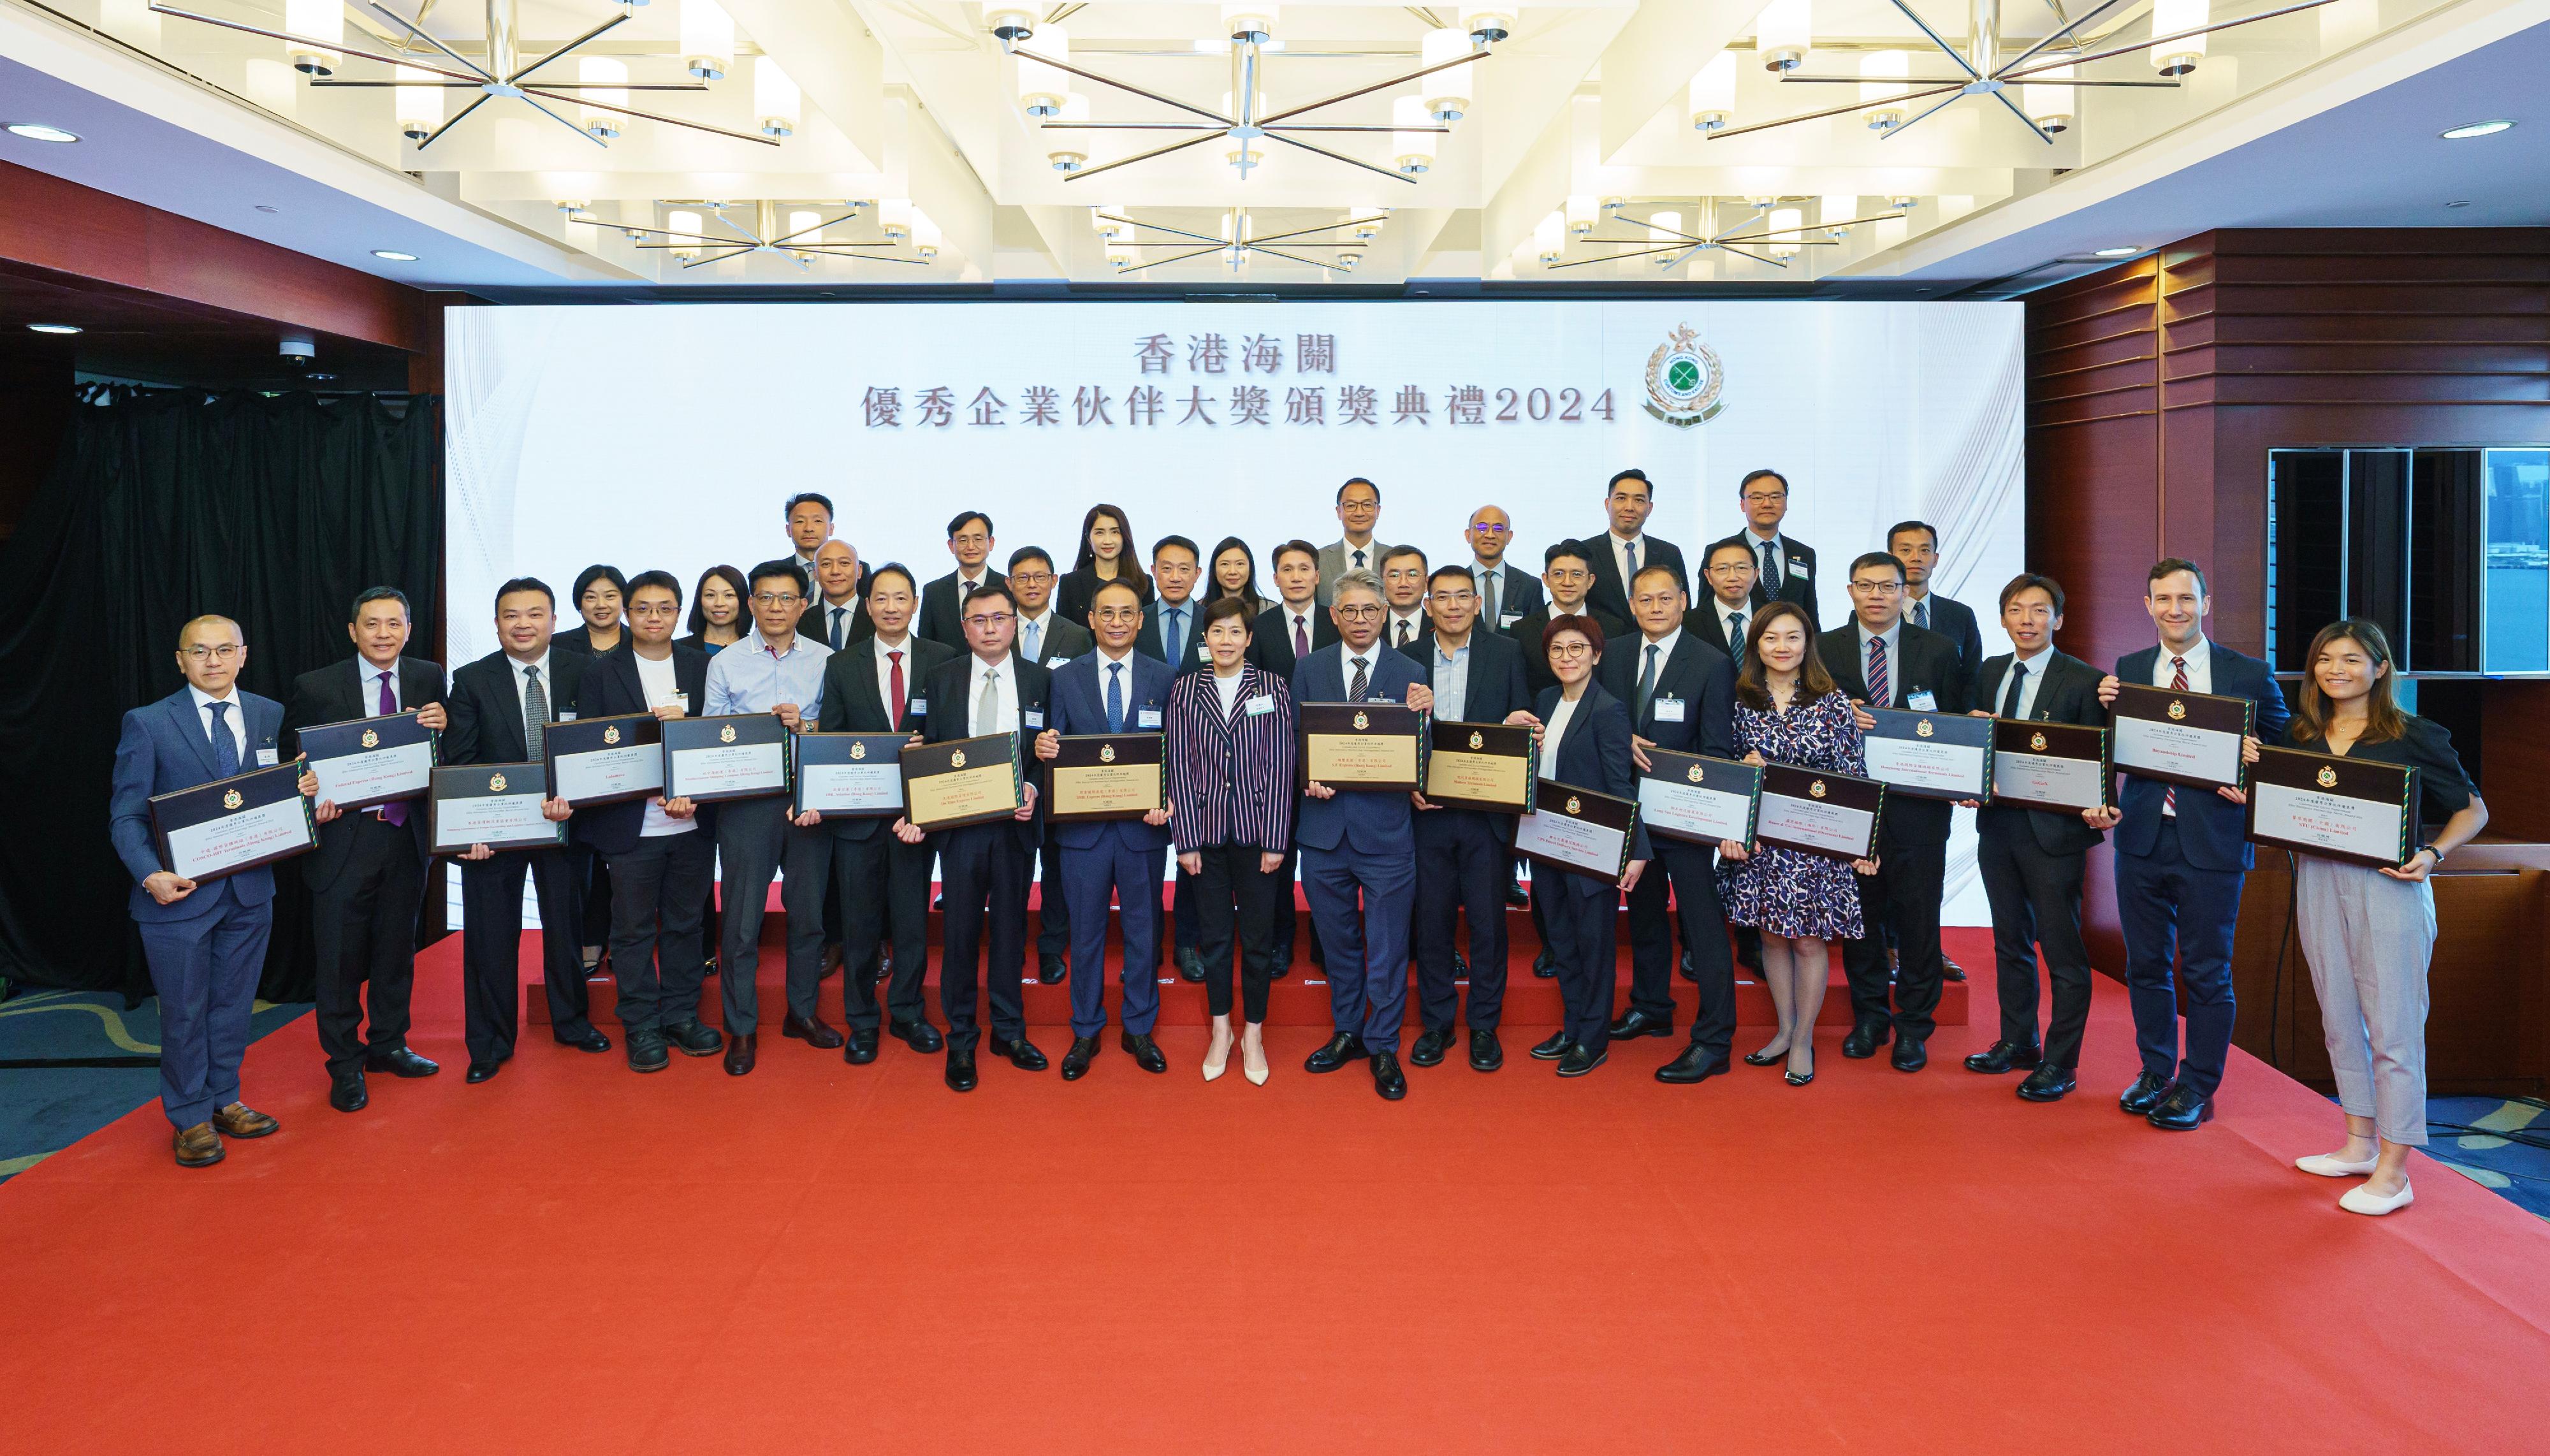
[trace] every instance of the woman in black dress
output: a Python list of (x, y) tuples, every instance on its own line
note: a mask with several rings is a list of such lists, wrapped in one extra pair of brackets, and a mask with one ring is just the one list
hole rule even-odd
[(1074, 568), (1062, 577), (1055, 592), (1055, 611), (1066, 621), (1085, 628), (1097, 588), (1109, 581), (1127, 580), (1146, 609), (1154, 596), (1151, 583), (1138, 563), (1128, 519), (1123, 509), (1104, 503), (1092, 507), (1085, 515)]
[(1237, 536), (1226, 536), (1213, 550), (1205, 599), (1206, 604), (1226, 596), (1237, 597), (1247, 605), (1247, 621), (1250, 625), (1273, 604), (1257, 590), (1253, 552), (1246, 542)]

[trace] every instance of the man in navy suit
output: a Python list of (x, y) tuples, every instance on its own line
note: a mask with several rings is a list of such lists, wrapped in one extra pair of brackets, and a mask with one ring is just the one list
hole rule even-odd
[(1677, 583), (1688, 589), (1688, 573), (1678, 545), (1643, 534), (1643, 526), (1653, 511), (1653, 485), (1642, 471), (1633, 468), (1620, 471), (1609, 482), (1605, 501), (1609, 523), (1606, 534), (1585, 540), (1593, 580), (1587, 597), (1599, 610), (1619, 621), (1630, 618), (1629, 596), (1634, 576), (1652, 565), (1670, 569)]
[[(1393, 1101), (1404, 1098), (1407, 1084), (1396, 1055), (1406, 1008), (1408, 949), (1406, 941), (1415, 883), (1414, 796), (1392, 791), (1338, 790), (1314, 780), (1307, 783), (1297, 832), (1306, 889), (1320, 940), (1326, 950), (1335, 1034), (1305, 1063), (1312, 1073), (1333, 1072), (1355, 1057), (1368, 1055), (1379, 1095)], [(1331, 615), (1341, 639), (1298, 663), (1290, 686), (1297, 705), (1374, 700), (1401, 702), (1422, 712), (1433, 706), (1423, 663), (1380, 644), (1385, 606), (1381, 581), (1370, 570), (1348, 570), (1334, 581)]]
[[(1331, 616), (1317, 600), (1320, 587), (1320, 550), (1299, 538), (1279, 544), (1270, 555), (1279, 600), (1253, 622), (1246, 661), (1289, 684), (1298, 661), (1338, 640)], [(1296, 842), (1275, 874), (1280, 892), (1273, 932), (1274, 980), (1288, 976), (1295, 948), (1299, 918), (1292, 901), (1293, 887), (1298, 881), (1299, 849)], [(1314, 932), (1309, 954), (1315, 966), (1324, 967), (1324, 952)]]
[(1489, 504), (1472, 513), (1464, 534), (1475, 555), (1470, 568), (1479, 598), (1477, 621), (1488, 631), (1510, 636), (1517, 623), (1542, 610), (1544, 603), (1539, 577), (1505, 560), (1514, 538), (1510, 517), (1503, 509)]
[(1789, 496), (1787, 479), (1777, 470), (1759, 469), (1747, 473), (1739, 483), (1739, 503), (1747, 519), (1746, 529), (1716, 544), (1740, 543), (1755, 560), (1756, 577), (1752, 590), (1753, 605), (1758, 608), (1779, 599), (1800, 605), (1821, 631), (1816, 588), (1816, 557), (1814, 548), (1782, 533)]
[[(274, 881), (270, 866), (258, 866), (202, 885), (162, 867), (154, 844), (149, 798), (276, 764), (283, 706), (236, 687), (247, 650), (237, 623), (205, 615), (181, 628), (175, 659), (188, 685), (176, 694), (125, 713), (112, 778), (110, 839), (136, 882), (129, 901), (161, 1009), (160, 1089), (178, 1165), (206, 1167), (227, 1156), (222, 1137), (258, 1138), (277, 1130), (277, 1120), (242, 1103), (240, 1078), (254, 998), (271, 930)], [(315, 788), (315, 778), (303, 775), (304, 793)]]
[[(1069, 907), (1073, 1041), (1059, 1068), (1064, 1081), (1079, 1080), (1099, 1050), (1098, 1033), (1104, 1029), (1105, 955), (1111, 896), (1123, 912), (1121, 1046), (1145, 1072), (1164, 1073), (1168, 1065), (1151, 1034), (1159, 1010), (1156, 969), (1163, 852), (1170, 842), (1167, 811), (1161, 808), (1138, 820), (1066, 822), (1052, 827), (1060, 846), (1061, 886)], [(1139, 596), (1122, 579), (1102, 583), (1093, 594), (1090, 621), (1097, 647), (1052, 672), (1044, 730), (1036, 737), (1035, 754), (1046, 761), (1059, 755), (1061, 735), (1161, 732), (1173, 674), (1168, 665), (1134, 650), (1133, 640), (1143, 619)]]
[[(1948, 637), (1956, 646), (1963, 669), (1971, 680), (1983, 661), (1983, 644), (1975, 613), (1967, 605), (1931, 591), (1931, 577), (1939, 556), (1936, 528), (1917, 519), (1897, 523), (1888, 533), (1886, 549), (1902, 563), (1905, 579), (1903, 619), (1913, 626)], [(1943, 952), (1941, 960), (1945, 980), (1965, 981), (1964, 969)]]
[[(2127, 772), (2121, 788), (2114, 868), (2118, 912), (2127, 951), (2127, 984), (2143, 1070), (2119, 1100), (2123, 1110), (2167, 1130), (2191, 1130), (2210, 1118), (2232, 1036), (2235, 1009), (2230, 963), (2240, 895), (2254, 853), (2245, 838), (2245, 794), (2229, 787), (2208, 794)], [(2209, 641), (2203, 631), (2210, 601), (2202, 568), (2183, 558), (2163, 558), (2149, 571), (2145, 606), (2159, 632), (2159, 645), (2126, 654), (2099, 688), (2101, 705), (2111, 708), (2121, 681), (2179, 691), (2250, 698), (2255, 705), (2253, 736), (2270, 743), (2280, 740), (2291, 714), (2267, 663)], [(2187, 1003), (2183, 1056), (2179, 1028), (2179, 985)], [(2184, 962), (2174, 986), (2173, 962)]]

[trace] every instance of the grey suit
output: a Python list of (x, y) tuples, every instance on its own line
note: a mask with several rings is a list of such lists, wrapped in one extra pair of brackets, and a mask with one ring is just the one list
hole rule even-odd
[[(1352, 552), (1341, 538), (1320, 548), (1319, 558), (1320, 583), (1316, 600), (1323, 609), (1332, 604), (1334, 582), (1347, 570), (1353, 567)], [(1383, 562), (1396, 547), (1386, 544), (1376, 535), (1372, 544), (1363, 549), (1364, 557), (1363, 568), (1372, 571), (1378, 578)]]

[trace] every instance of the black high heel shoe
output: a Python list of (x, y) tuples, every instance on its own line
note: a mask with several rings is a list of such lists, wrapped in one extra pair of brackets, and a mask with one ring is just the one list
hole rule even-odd
[(1777, 1052), (1759, 1051), (1744, 1054), (1741, 1059), (1745, 1064), (1758, 1067), (1775, 1065), (1785, 1060), (1788, 1050), (1784, 1048)]
[(1793, 1069), (1784, 1074), (1787, 1084), (1793, 1087), (1803, 1087), (1813, 1082), (1815, 1077), (1815, 1071), (1812, 1068), (1802, 1076)]

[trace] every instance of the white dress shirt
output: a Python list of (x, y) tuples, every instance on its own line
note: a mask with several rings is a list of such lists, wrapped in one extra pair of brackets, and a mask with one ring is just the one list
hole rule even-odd
[(1407, 645), (1413, 647), (1427, 626), (1422, 607), (1403, 613), (1391, 608), (1385, 624), (1383, 641), (1395, 647), (1400, 646), (1403, 627), (1407, 634)]
[(383, 673), (387, 673), (392, 707), (388, 713), (405, 712), (396, 659), (388, 668), (375, 666), (369, 660), (358, 655), (355, 664), (358, 680), (358, 700), (365, 716), (387, 716), (379, 706)]
[(219, 702), (228, 706), (223, 719), (234, 740), (238, 767), (243, 771), (259, 766), (251, 761), (247, 745), (245, 707), (235, 684), (229, 693), (218, 699), (189, 684), (189, 688), (206, 740), (209, 745), (215, 717), (209, 705)]
[(526, 729), (529, 722), (528, 698), (531, 670), (537, 670), (540, 686), (548, 705), (550, 723), (558, 720), (557, 686), (550, 671), (551, 654), (545, 647), (540, 656), (529, 663), (508, 654), (508, 663)]
[(834, 639), (836, 621), (841, 642), (846, 645), (858, 623), (858, 599), (854, 594), (845, 602), (836, 604), (827, 599), (819, 599), (818, 607), (820, 627), (815, 634), (830, 645)]
[(891, 715), (894, 704), (891, 688), (891, 678), (895, 663), (889, 653), (902, 652), (902, 665), (907, 706), (913, 696), (922, 689), (915, 660), (912, 635), (908, 632), (902, 640), (890, 643), (881, 634), (875, 638), (875, 670), (879, 700)]
[(1349, 649), (1341, 653), (1341, 669), (1342, 687), (1350, 694), (1359, 668), (1366, 673), (1366, 698), (1373, 698), (1377, 688), (1377, 663), (1381, 652), (1386, 649), (1378, 642), (1372, 647), (1359, 654)]
[[(2210, 639), (2201, 636), (2196, 644), (2183, 654), (2189, 691), (2209, 694), (2212, 690), (2210, 676)], [(2171, 687), (2176, 673), (2171, 649), (2164, 643), (2159, 646), (2154, 665), (2151, 685), (2165, 689)]]
[[(996, 663), (987, 663), (977, 654), (968, 654), (970, 663), (965, 711), (968, 716), (967, 737), (1017, 731), (1020, 726), (1017, 675), (1012, 660), (1005, 658)], [(987, 680), (997, 680), (995, 709), (990, 722), (974, 721), (974, 709), (981, 699)]]
[[(1646, 674), (1651, 648), (1657, 687), (1660, 691), (1663, 676), (1682, 635), (1682, 629), (1678, 626), (1663, 637), (1649, 640), (1641, 633), (1641, 640), (1637, 643), (1630, 676), (1633, 691)], [(1633, 701), (1629, 706), (1634, 714), (1639, 706)]]
[[(1713, 594), (1711, 601), (1716, 623), (1716, 643), (1724, 648), (1730, 640), (1730, 623), (1737, 618), (1743, 618), (1743, 630), (1749, 632), (1753, 612), (1749, 599), (1740, 607), (1730, 608)], [(1740, 654), (1740, 637), (1739, 646), (1729, 649), (1731, 655)]]
[[(650, 707), (682, 703), (673, 660), (669, 654), (659, 661), (633, 651), (633, 656), (645, 700)], [(665, 836), (689, 832), (697, 827), (695, 821), (667, 816), (653, 795), (643, 802), (641, 837)]]
[(1287, 603), (1283, 608), (1283, 631), (1287, 646), (1303, 645), (1304, 649), (1296, 652), (1297, 657), (1308, 655), (1308, 650), (1316, 650), (1318, 634), (1314, 615), (1317, 609), (1315, 604), (1297, 609)]
[(1359, 546), (1349, 540), (1341, 539), (1339, 543), (1340, 559), (1345, 569), (1366, 569), (1378, 573), (1380, 568), (1378, 536)]
[(1542, 761), (1544, 765), (1554, 765), (1566, 730), (1575, 708), (1581, 699), (1569, 699), (1562, 690), (1550, 718), (1544, 726), (1542, 740)]
[(1616, 533), (1607, 531), (1607, 541), (1613, 553), (1615, 567), (1621, 580), (1624, 596), (1634, 596), (1634, 572), (1629, 564), (1628, 547), (1635, 543), (1638, 553), (1635, 569), (1643, 569), (1652, 563), (1652, 543), (1647, 541), (1642, 533), (1637, 536), (1624, 538)]
[[(2022, 720), (2032, 718), (2045, 668), (2050, 665), (2053, 649), (2050, 644), (2031, 656), (2013, 652), (2012, 671), (2023, 665), (2027, 674), (2019, 681), (2019, 694), (2014, 717)], [(2009, 676), (2006, 672), (2001, 688), (2005, 700), (2009, 690)], [(1997, 713), (2004, 704), (1998, 702), (1988, 705), (1978, 705)]]

